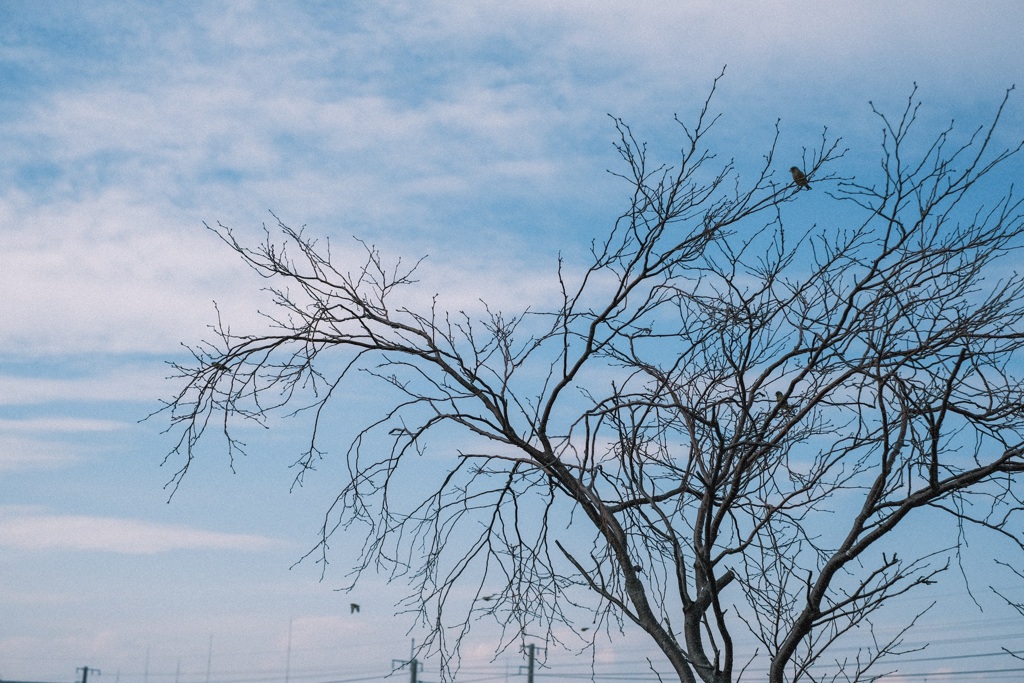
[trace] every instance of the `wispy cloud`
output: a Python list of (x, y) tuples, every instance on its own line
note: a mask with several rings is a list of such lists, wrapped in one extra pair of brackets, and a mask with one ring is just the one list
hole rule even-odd
[[(690, 122), (723, 64), (729, 68), (713, 103), (716, 162), (757, 163), (783, 118), (778, 158), (796, 155), (828, 125), (856, 155), (874, 154), (880, 135), (866, 101), (901, 105), (916, 80), (931, 116), (961, 120), (1019, 77), (1019, 30), (1024, 6), (1014, 0), (918, 3), (793, 1), (725, 9), (714, 0), (630, 2), (616, 0), (338, 3), (136, 3), (131, 12), (108, 0), (85, 3), (4, 3), (0, 31), (0, 293), (0, 494), (35, 507), (0, 506), (0, 544), (18, 575), (17, 599), (0, 593), (10, 634), (0, 638), (5, 676), (59, 681), (84, 660), (57, 658), (54, 651), (86, 652), (139, 683), (149, 643), (160, 643), (167, 681), (198, 633), (194, 672), (207, 669), (208, 635), (215, 630), (218, 654), (227, 651), (265, 653), (267, 671), (278, 671), (290, 643), (295, 654), (308, 642), (348, 665), (357, 635), (388, 662), (407, 622), (381, 620), (394, 588), (379, 587), (335, 601), (323, 598), (324, 586), (295, 588), (296, 572), (280, 585), (273, 562), (244, 562), (259, 590), (189, 566), (180, 550), (230, 553), (267, 552), (303, 534), (314, 531), (321, 518), (316, 484), (282, 504), (262, 495), (240, 495), (227, 502), (219, 486), (195, 486), (192, 514), (238, 504), (239, 534), (162, 522), (165, 476), (155, 467), (167, 449), (156, 434), (167, 422), (133, 423), (176, 387), (159, 361), (206, 336), (218, 305), (236, 334), (263, 330), (261, 281), (201, 224), (222, 221), (252, 245), (271, 211), (312, 236), (327, 236), (343, 271), (364, 256), (353, 234), (378, 247), (389, 262), (429, 256), (402, 302), (421, 309), (436, 291), (443, 309), (480, 312), (480, 297), (505, 313), (558, 300), (555, 258), (562, 255), (567, 280), (586, 262), (589, 240), (607, 228), (630, 199), (629, 189), (604, 172), (619, 169), (608, 113), (623, 117), (650, 146), (652, 166), (676, 163), (683, 136), (671, 115)], [(597, 661), (637, 659), (646, 641), (617, 633), (614, 647), (598, 648)], [(255, 456), (230, 486), (263, 486), (260, 477), (292, 477)], [(46, 562), (62, 549), (115, 571), (104, 576), (78, 563)], [(466, 648), (490, 662), (493, 639), (485, 633)], [(106, 627), (123, 629), (121, 651), (104, 640)], [(206, 599), (218, 591), (237, 596), (235, 604)], [(146, 578), (135, 564), (168, 569)], [(347, 614), (348, 600), (363, 603), (363, 614)], [(1021, 130), (1016, 103), (1007, 130)], [(148, 506), (150, 492), (159, 494), (160, 511)]]
[(65, 444), (57, 441), (32, 438), (20, 435), (3, 434), (0, 429), (0, 472), (32, 470), (49, 470), (61, 468), (81, 462), (82, 458)]
[(112, 431), (123, 428), (123, 423), (111, 420), (70, 417), (46, 417), (44, 418), (14, 419), (0, 419), (0, 432), (28, 432), (32, 433), (77, 432), (95, 432)]
[(150, 554), (179, 550), (222, 550), (260, 552), (279, 546), (280, 541), (262, 535), (224, 533), (138, 520), (96, 516), (46, 514), (38, 512), (29, 512), (17, 507), (0, 507), (0, 546), (28, 550), (68, 550), (99, 551), (126, 554)]
[[(575, 243), (552, 235), (604, 199), (592, 186), (613, 158), (606, 112), (633, 117), (657, 107), (659, 120), (697, 105), (721, 65), (731, 63), (720, 101), (735, 118), (758, 117), (768, 127), (779, 116), (829, 122), (818, 105), (808, 111), (809, 90), (818, 101), (821, 78), (845, 81), (842, 91), (823, 104), (834, 118), (847, 106), (834, 98), (864, 97), (868, 84), (885, 91), (893, 78), (893, 50), (906, 61), (902, 40), (878, 41), (877, 36), (914, 26), (944, 35), (913, 52), (922, 69), (992, 26), (986, 9), (973, 10), (972, 22), (943, 22), (955, 9), (834, 8), (820, 3), (793, 3), (787, 12), (801, 12), (801, 22), (788, 21), (786, 11), (751, 6), (730, 14), (711, 3), (652, 3), (640, 14), (630, 5), (579, 2), (570, 9), (533, 1), (513, 6), (493, 1), (446, 7), (443, 20), (436, 6), (401, 2), (321, 17), (293, 8), (203, 9), (183, 24), (175, 13), (148, 9), (129, 19), (101, 10), (82, 10), (78, 39), (98, 41), (87, 62), (99, 77), (86, 79), (68, 54), (50, 55), (77, 77), (40, 91), (8, 115), (0, 139), (6, 153), (0, 164), (0, 222), (8, 228), (0, 289), (24, 293), (0, 302), (0, 348), (35, 353), (173, 351), (181, 339), (196, 339), (212, 319), (211, 300), (249, 312), (258, 307), (257, 284), (200, 226), (204, 219), (254, 229), (272, 208), (293, 225), (309, 222), (313, 234), (358, 235), (407, 258), (442, 253), (453, 270), (483, 270), (491, 281), (537, 282), (522, 273), (538, 248), (548, 254)], [(27, 70), (39, 60), (39, 46), (22, 45), (7, 52)], [(524, 297), (491, 291), (493, 306), (522, 302)], [(456, 299), (474, 286), (464, 277), (446, 287)], [(980, 67), (975, 58), (956, 61), (959, 70)], [(881, 44), (866, 54), (861, 47), (867, 36)], [(835, 57), (827, 70), (818, 69), (823, 54)], [(703, 39), (683, 40), (672, 26)], [(536, 264), (535, 273), (549, 275), (547, 264)]]
[(136, 364), (92, 357), (88, 366), (84, 363), (62, 365), (60, 369), (61, 376), (53, 377), (54, 363), (44, 363), (33, 366), (23, 365), (21, 374), (0, 374), (0, 406), (33, 405), (64, 401), (150, 401), (165, 394), (167, 389), (165, 378), (171, 371), (167, 364), (155, 360), (146, 364)]

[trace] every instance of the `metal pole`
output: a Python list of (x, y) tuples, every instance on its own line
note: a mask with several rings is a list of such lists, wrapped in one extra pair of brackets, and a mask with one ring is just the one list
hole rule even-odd
[(206, 683), (210, 683), (211, 670), (212, 664), (212, 654), (213, 634), (211, 633), (209, 638), (208, 659), (207, 664), (206, 679)]
[(410, 683), (417, 683), (417, 676), (418, 662), (415, 656), (415, 639), (411, 639), (410, 664), (410, 668), (411, 674)]
[(96, 674), (101, 674), (101, 671), (97, 669), (92, 669), (86, 666), (84, 667), (80, 667), (76, 669), (76, 673), (81, 670), (82, 674), (82, 679), (81, 683), (87, 683), (87, 678), (90, 671)]
[(285, 683), (289, 683), (290, 675), (290, 662), (292, 642), (292, 630), (293, 620), (291, 617), (289, 621), (288, 641), (286, 658), (286, 662)]

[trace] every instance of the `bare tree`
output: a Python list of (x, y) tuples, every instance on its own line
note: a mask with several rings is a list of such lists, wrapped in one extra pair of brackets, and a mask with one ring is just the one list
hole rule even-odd
[[(450, 657), (478, 617), (491, 614), (505, 627), (503, 647), (532, 632), (557, 641), (555, 626), (568, 627), (583, 639), (630, 622), (649, 634), (682, 682), (737, 682), (749, 660), (737, 661), (735, 637), (755, 638), (772, 682), (822, 679), (814, 668), (833, 644), (899, 596), (935, 582), (969, 533), (994, 533), (1019, 552), (1024, 415), (1020, 349), (1024, 342), (1024, 280), (1009, 257), (1022, 246), (1022, 206), (1009, 187), (992, 196), (983, 188), (1021, 147), (992, 151), (993, 137), (1006, 97), (991, 122), (958, 142), (952, 125), (921, 148), (911, 135), (919, 107), (914, 94), (897, 118), (876, 112), (883, 129), (880, 175), (869, 180), (842, 178), (833, 170), (844, 153), (826, 131), (801, 166), (816, 191), (801, 193), (771, 145), (752, 178), (708, 152), (710, 95), (692, 126), (679, 123), (685, 142), (673, 165), (656, 165), (625, 123), (615, 119), (631, 202), (605, 237), (593, 243), (588, 269), (574, 278), (560, 265), (561, 301), (553, 310), (474, 314), (401, 306), (402, 292), (415, 285), (416, 266), (392, 265), (365, 243), (361, 267), (341, 268), (329, 248), (282, 224), (254, 247), (220, 224), (212, 230), (268, 281), (277, 308), (272, 331), (244, 336), (218, 324), (216, 339), (192, 349), (195, 365), (177, 366), (185, 386), (167, 406), (176, 435), (177, 486), (213, 425), (226, 435), (229, 452), (240, 450), (236, 427), (278, 413), (310, 416), (309, 437), (298, 460), (298, 482), (325, 454), (323, 431), (342, 420), (342, 390), (376, 380), (379, 416), (353, 431), (345, 456), (348, 474), (311, 553), (324, 562), (334, 533), (364, 534), (354, 569), (380, 571), (411, 584), (409, 603), (433, 634), (429, 646)], [(941, 513), (956, 531), (947, 546), (907, 545), (894, 552), (884, 542), (893, 531)], [(902, 649), (902, 634), (870, 644), (839, 668), (844, 680), (863, 680), (877, 660)], [(433, 480), (415, 462), (433, 434), (433, 445), (454, 444)], [(787, 228), (792, 202), (815, 202), (822, 226)]]

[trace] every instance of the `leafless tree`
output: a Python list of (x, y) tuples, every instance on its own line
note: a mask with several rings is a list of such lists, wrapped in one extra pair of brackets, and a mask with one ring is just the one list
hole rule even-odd
[[(876, 111), (883, 130), (880, 171), (869, 179), (840, 177), (841, 148), (826, 132), (801, 166), (815, 191), (803, 193), (789, 178), (790, 160), (776, 163), (774, 140), (752, 176), (715, 160), (708, 148), (710, 95), (692, 125), (680, 124), (682, 151), (671, 165), (655, 164), (624, 122), (614, 120), (631, 202), (606, 235), (593, 243), (584, 272), (559, 260), (560, 302), (548, 310), (470, 314), (402, 304), (404, 292), (415, 289), (417, 266), (389, 265), (377, 250), (362, 243), (361, 266), (341, 266), (329, 247), (281, 223), (252, 247), (221, 224), (212, 229), (269, 283), (276, 307), (271, 330), (246, 336), (218, 323), (215, 339), (193, 348), (194, 363), (177, 365), (184, 387), (167, 405), (175, 438), (176, 488), (212, 427), (226, 436), (229, 453), (239, 451), (238, 424), (285, 414), (309, 418), (309, 438), (299, 449), (297, 482), (327, 454), (324, 431), (345, 430), (355, 407), (345, 392), (376, 386), (362, 410), (379, 413), (351, 431), (343, 456), (348, 473), (311, 553), (323, 562), (334, 534), (363, 534), (353, 566), (409, 582), (409, 603), (433, 634), (429, 646), (450, 657), (478, 618), (491, 615), (505, 628), (501, 648), (530, 633), (565, 642), (567, 627), (583, 640), (631, 622), (650, 635), (682, 682), (737, 682), (751, 659), (738, 660), (735, 638), (754, 638), (771, 682), (823, 679), (815, 669), (832, 645), (904, 593), (926, 589), (950, 565), (968, 534), (991, 533), (1021, 552), (1024, 284), (1011, 257), (1024, 243), (1021, 204), (1010, 186), (991, 191), (1015, 148), (992, 150), (1005, 98), (990, 123), (960, 137), (952, 125), (922, 146), (914, 134), (919, 105), (915, 94), (896, 118)], [(875, 640), (839, 668), (843, 680), (864, 680), (877, 660), (904, 648), (901, 634)], [(949, 520), (949, 544), (885, 544), (893, 531), (938, 515)], [(445, 451), (425, 469), (421, 457), (428, 443)], [(790, 217), (796, 208), (818, 217), (814, 226)]]

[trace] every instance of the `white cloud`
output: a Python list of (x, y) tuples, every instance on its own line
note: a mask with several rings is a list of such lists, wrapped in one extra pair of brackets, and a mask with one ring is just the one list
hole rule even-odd
[[(0, 290), (20, 293), (0, 301), (0, 348), (33, 353), (172, 351), (180, 341), (200, 339), (213, 318), (212, 298), (240, 312), (228, 319), (240, 326), (259, 308), (258, 286), (232, 254), (200, 228), (201, 220), (221, 220), (241, 229), (257, 226), (271, 207), (292, 223), (310, 222), (312, 234), (359, 235), (406, 259), (441, 252), (447, 262), (434, 267), (466, 275), (440, 279), (454, 300), (474, 300), (482, 289), (498, 309), (531, 300), (521, 288), (550, 288), (554, 269), (532, 261), (536, 250), (551, 253), (573, 242), (552, 238), (510, 211), (488, 204), (497, 197), (512, 206), (562, 200), (555, 213), (583, 197), (612, 155), (606, 144), (600, 159), (590, 158), (582, 143), (610, 136), (605, 111), (632, 116), (658, 99), (692, 109), (721, 65), (740, 58), (722, 87), (724, 98), (763, 116), (762, 99), (818, 67), (814, 54), (834, 55), (833, 76), (844, 68), (864, 71), (861, 41), (892, 23), (889, 14), (795, 2), (784, 12), (749, 4), (742, 11), (722, 12), (710, 3), (649, 3), (641, 13), (627, 3), (575, 3), (571, 9), (533, 2), (512, 8), (503, 3), (437, 6), (406, 3), (348, 14), (343, 26), (321, 27), (303, 12), (274, 11), (268, 17), (255, 7), (201, 12), (191, 27), (162, 25), (152, 12), (143, 21), (157, 21), (152, 51), (133, 46), (142, 59), (127, 79), (104, 79), (46, 93), (7, 127), (11, 164), (44, 161), (61, 170), (51, 194), (32, 186), (0, 195), (0, 222), (11, 227), (0, 273)], [(935, 26), (932, 10), (905, 10), (899, 22)], [(869, 56), (887, 70), (896, 41)], [(523, 237), (500, 244), (510, 258), (486, 247), (504, 232)], [(760, 63), (792, 65), (765, 82)], [(427, 48), (445, 67), (434, 74), (431, 61), (416, 56)], [(420, 70), (433, 74), (431, 83), (408, 80)], [(806, 22), (831, 28), (810, 33), (798, 28)], [(206, 37), (223, 50), (197, 50)], [(924, 52), (939, 50), (944, 41), (921, 45)], [(788, 110), (780, 98), (770, 120)], [(668, 105), (658, 104), (659, 119), (669, 119)], [(99, 11), (91, 19), (107, 23), (113, 18)], [(805, 13), (801, 23), (786, 20), (795, 12)], [(983, 11), (973, 31), (988, 21)], [(703, 40), (679, 39), (703, 32)]]
[(7, 247), (0, 275), (0, 290), (21, 293), (0, 301), (0, 314), (7, 323), (0, 330), (0, 347), (11, 353), (26, 354), (112, 352), (151, 350), (167, 352), (177, 347), (180, 341), (202, 335), (206, 325), (214, 319), (211, 299), (250, 298), (243, 308), (253, 311), (257, 307), (259, 283), (245, 289), (237, 284), (246, 279), (247, 271), (213, 248), (218, 242), (201, 228), (198, 219), (192, 231), (183, 231), (161, 214), (159, 206), (145, 207), (119, 190), (81, 203), (22, 209), (16, 223), (23, 228), (7, 236)]
[(143, 367), (121, 364), (93, 374), (74, 376), (65, 375), (57, 378), (38, 375), (50, 369), (43, 367), (37, 368), (36, 374), (29, 376), (0, 375), (0, 405), (29, 405), (60, 401), (115, 401), (151, 400), (166, 394), (168, 385), (164, 378), (170, 371), (168, 366), (154, 361), (151, 365)]
[[(300, 76), (279, 89), (251, 78), (271, 81), (279, 70), (274, 54), (254, 55), (266, 69), (231, 62), (222, 69), (185, 60), (170, 73), (145, 83), (102, 83), (51, 93), (8, 129), (12, 164), (44, 161), (59, 169), (54, 187), (28, 185), (0, 193), (0, 222), (9, 227), (0, 278), (0, 290), (20, 293), (0, 300), (0, 315), (9, 323), (0, 330), (0, 349), (37, 354), (174, 350), (180, 341), (199, 338), (213, 319), (211, 299), (251, 315), (259, 308), (259, 284), (228, 250), (200, 227), (203, 220), (220, 220), (239, 228), (257, 227), (269, 207), (297, 222), (316, 221), (310, 231), (393, 240), (406, 258), (452, 249), (450, 239), (468, 231), (471, 239), (496, 229), (475, 215), (484, 199), (497, 193), (514, 197), (559, 192), (557, 179), (573, 160), (551, 156), (551, 141), (567, 118), (549, 99), (522, 84), (496, 88), (475, 78), (436, 97), (413, 103), (378, 93), (322, 93), (320, 78)], [(521, 270), (491, 259), (488, 270), (508, 280)], [(480, 264), (480, 254), (458, 248), (455, 255)], [(237, 174), (236, 180), (217, 180), (217, 173)], [(169, 66), (152, 64), (158, 73)]]
[(111, 420), (70, 417), (41, 417), (39, 418), (15, 419), (0, 418), (0, 432), (62, 433), (81, 432), (95, 432), (112, 431), (121, 429), (125, 426), (123, 423)]
[(76, 550), (99, 551), (127, 554), (151, 554), (184, 549), (247, 551), (257, 552), (270, 549), (281, 544), (276, 540), (262, 535), (224, 533), (145, 521), (95, 516), (42, 514), (4, 506), (0, 508), (0, 546), (30, 550)]
[[(16, 104), (0, 108), (0, 293), (0, 353), (79, 361), (0, 375), (0, 407), (151, 399), (167, 395), (156, 369), (119, 366), (128, 353), (176, 354), (179, 342), (208, 337), (215, 298), (237, 333), (260, 329), (261, 282), (200, 224), (220, 220), (258, 241), (267, 208), (313, 235), (329, 235), (340, 259), (360, 258), (348, 236), (355, 234), (405, 262), (429, 254), (409, 303), (420, 307), (437, 290), (446, 308), (479, 311), (478, 297), (506, 312), (557, 298), (554, 254), (561, 249), (570, 269), (585, 259), (586, 237), (611, 225), (623, 186), (605, 181), (604, 168), (617, 168), (606, 111), (626, 118), (658, 158), (670, 161), (681, 138), (671, 115), (689, 119), (723, 64), (730, 66), (714, 108), (726, 114), (716, 128), (715, 153), (741, 162), (761, 153), (777, 116), (783, 118), (783, 146), (796, 150), (825, 123), (846, 137), (869, 128), (872, 153), (879, 139), (865, 102), (874, 97), (901, 105), (913, 80), (941, 118), (981, 97), (988, 107), (1017, 76), (1021, 7), (1017, 2), (845, 3), (796, 0), (775, 4), (619, 0), (435, 2), (400, 0), (387, 3), (140, 5), (130, 13), (103, 1), (43, 13), (34, 5), (0, 28), (0, 52), (23, 81), (4, 81)], [(74, 474), (97, 477), (96, 495), (123, 506), (124, 492), (147, 490), (117, 456), (166, 452), (141, 430), (122, 440), (130, 425), (70, 407), (67, 419), (11, 411), (0, 424), (0, 470), (31, 470), (30, 476), (8, 476), (8, 499), (44, 502), (48, 508), (0, 508), (0, 547), (150, 554), (179, 549), (266, 550), (274, 539), (119, 518), (123, 507), (110, 508), (111, 517), (56, 514), (68, 486), (59, 467), (87, 460)], [(124, 680), (139, 682), (149, 643), (161, 643), (170, 681), (183, 634), (197, 635), (196, 672), (206, 669), (208, 634), (217, 628), (217, 650), (246, 652), (245, 667), (266, 641), (253, 638), (277, 616), (273, 671), (279, 671), (287, 641), (287, 615), (300, 600), (244, 600), (267, 613), (220, 629), (224, 605), (172, 619), (166, 582), (132, 576), (138, 611), (159, 617), (143, 625), (124, 621), (125, 590), (62, 590), (83, 604), (61, 605), (48, 584), (25, 591), (41, 618), (65, 633), (0, 642), (7, 675), (56, 679), (81, 662), (54, 658), (53, 651), (88, 652), (88, 637), (105, 640), (94, 660), (130, 662)], [(406, 652), (402, 628), (370, 630), (378, 611), (364, 590), (362, 615), (295, 618), (293, 672), (306, 643), (344, 654), (360, 627), (376, 653)], [(122, 623), (131, 660), (115, 657), (97, 623)], [(599, 661), (635, 658), (647, 641), (616, 636), (617, 649), (599, 649)], [(487, 662), (493, 641), (485, 631), (467, 646)], [(94, 458), (75, 441), (110, 443), (110, 457)], [(246, 568), (274, 587), (279, 578), (255, 561)], [(111, 370), (75, 366), (97, 352)], [(244, 504), (256, 519), (265, 502), (255, 496)], [(109, 620), (97, 620), (95, 608), (118, 606)], [(29, 668), (34, 661), (58, 668), (52, 675)], [(29, 619), (13, 614), (12, 634)], [(118, 466), (117, 477), (94, 468)], [(28, 573), (39, 558), (28, 552)]]
[(81, 462), (82, 458), (65, 444), (57, 442), (24, 437), (0, 434), (0, 472), (19, 471), (34, 469), (52, 470)]

